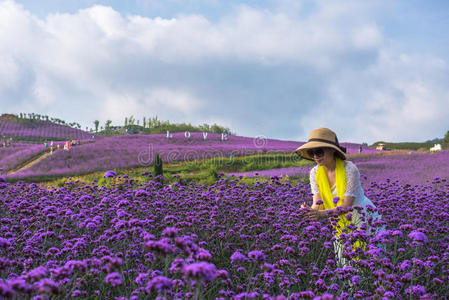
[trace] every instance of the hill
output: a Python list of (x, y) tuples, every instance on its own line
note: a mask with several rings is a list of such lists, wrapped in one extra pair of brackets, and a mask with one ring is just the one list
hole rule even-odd
[[(89, 173), (102, 170), (148, 166), (152, 165), (155, 156), (158, 152), (165, 164), (183, 161), (194, 161), (221, 157), (227, 158), (218, 162), (226, 164), (232, 163), (231, 157), (244, 156), (255, 154), (291, 153), (304, 142), (287, 141), (236, 136), (197, 132), (193, 132), (188, 135), (184, 133), (173, 133), (170, 139), (165, 134), (139, 135), (123, 135), (99, 139), (91, 143), (82, 144), (71, 148), (69, 151), (59, 150), (32, 165), (28, 168), (20, 170), (14, 174), (10, 175), (11, 178), (20, 178), (44, 176), (48, 177), (69, 176)], [(343, 143), (350, 153), (358, 153), (360, 145), (356, 144)], [(377, 152), (363, 145), (363, 153)]]
[(59, 150), (28, 169), (16, 173), (13, 177), (45, 176), (55, 176), (81, 174), (115, 168), (128, 168), (142, 166), (148, 166), (152, 164), (156, 153), (159, 153), (164, 162), (191, 161), (217, 157), (242, 156), (257, 153), (291, 152), (299, 146), (300, 142), (283, 141), (271, 139), (256, 139), (238, 136), (228, 136), (223, 140), (221, 134), (207, 134), (199, 132), (192, 132), (188, 138), (184, 133), (173, 133), (171, 138), (167, 138), (165, 134), (143, 135), (123, 135), (104, 138), (92, 143), (83, 144), (72, 148), (68, 151)]
[(58, 124), (53, 121), (44, 119), (45, 120), (37, 119), (28, 119), (22, 118), (9, 114), (3, 114), (0, 118), (0, 138), (8, 138), (12, 137), (15, 141), (42, 142), (46, 140), (63, 140), (80, 139), (84, 140), (88, 139), (97, 138), (98, 136), (68, 125), (62, 124)]

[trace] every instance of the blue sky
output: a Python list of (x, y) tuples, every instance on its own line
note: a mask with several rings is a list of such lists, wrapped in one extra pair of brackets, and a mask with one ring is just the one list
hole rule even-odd
[(95, 119), (103, 123), (110, 118), (115, 125), (123, 124), (124, 117), (132, 115), (137, 118), (157, 116), (161, 119), (196, 124), (215, 122), (229, 127), (239, 135), (256, 136), (294, 140), (305, 140), (310, 130), (317, 127), (331, 127), (343, 141), (363, 142), (388, 141), (422, 141), (444, 136), (449, 127), (449, 120), (445, 112), (449, 111), (449, 1), (362, 1), (352, 0), (326, 1), (322, 0), (234, 1), (203, 0), (133, 1), (56, 0), (28, 1), (0, 0), (0, 96), (3, 112), (34, 112), (78, 122), (91, 128)]

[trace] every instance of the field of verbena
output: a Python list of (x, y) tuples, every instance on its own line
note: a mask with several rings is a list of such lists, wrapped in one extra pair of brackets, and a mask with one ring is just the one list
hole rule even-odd
[(165, 163), (208, 159), (216, 157), (241, 156), (256, 153), (267, 153), (292, 152), (303, 143), (268, 139), (256, 139), (238, 136), (228, 136), (226, 141), (221, 141), (221, 135), (209, 133), (205, 141), (202, 132), (192, 132), (190, 138), (186, 138), (184, 133), (173, 133), (169, 140), (164, 134), (140, 135), (127, 135), (104, 138), (93, 143), (88, 143), (73, 147), (68, 151), (60, 150), (27, 169), (18, 172), (9, 177), (14, 178), (20, 178), (44, 176), (69, 176), (88, 173), (100, 170), (105, 170), (117, 168), (126, 168), (148, 166), (153, 164), (157, 152)]
[[(433, 179), (439, 177), (441, 178), (449, 176), (449, 150), (444, 150), (435, 153), (412, 151), (388, 151), (373, 153), (362, 152), (362, 154), (349, 154), (347, 159), (355, 163), (359, 170), (361, 175), (361, 181), (364, 188), (377, 183), (383, 182), (387, 180), (413, 185), (418, 184), (427, 184), (431, 183)], [(253, 171), (237, 172), (228, 173), (229, 175), (249, 177), (293, 176), (309, 178), (309, 172), (313, 165), (309, 166), (300, 166), (272, 169), (260, 171), (258, 170)]]
[[(118, 136), (100, 139), (74, 147), (67, 151), (63, 150), (55, 151), (52, 155), (45, 158), (30, 167), (8, 176), (15, 179), (26, 178), (33, 178), (39, 181), (38, 177), (72, 176), (90, 173), (96, 171), (120, 168), (132, 168), (152, 165), (156, 154), (160, 155), (164, 163), (170, 163), (184, 161), (204, 160), (218, 157), (243, 156), (255, 154), (291, 153), (304, 142), (285, 141), (272, 139), (256, 138), (228, 135), (226, 140), (222, 140), (222, 135), (218, 134), (208, 133), (205, 140), (202, 132), (192, 132), (187, 139), (185, 133), (172, 133), (172, 138), (168, 139), (165, 134), (156, 134), (146, 135), (142, 134)], [(343, 143), (347, 148), (349, 153), (358, 153), (360, 144)], [(363, 145), (363, 153), (372, 153), (377, 151)], [(226, 167), (217, 160), (216, 169)]]
[(0, 165), (3, 171), (9, 170), (20, 165), (30, 159), (40, 154), (45, 151), (44, 145), (38, 144), (14, 143), (8, 147), (0, 147)]
[[(367, 220), (372, 227), (386, 225), (387, 231), (375, 237), (369, 233), (357, 231), (342, 236), (348, 246), (345, 257), (360, 256), (342, 269), (337, 266), (332, 245), (333, 229), (328, 220), (313, 221), (305, 218), (299, 204), (306, 200), (310, 203), (310, 188), (302, 183), (282, 183), (275, 177), (250, 187), (238, 181), (222, 178), (213, 185), (181, 184), (163, 185), (151, 178), (143, 185), (136, 185), (132, 178), (110, 178), (109, 187), (72, 181), (57, 189), (46, 190), (34, 184), (18, 183), (0, 183), (1, 216), (0, 261), (0, 296), (6, 298), (66, 299), (72, 297), (107, 299), (195, 299), (199, 298), (214, 299), (307, 299), (319, 296), (334, 295), (343, 298), (426, 299), (446, 297), (449, 293), (449, 183), (441, 178), (428, 185), (413, 186), (379, 181), (366, 189), (367, 196), (378, 206), (384, 220), (375, 224)], [(364, 240), (367, 246), (365, 251), (352, 252), (348, 245), (356, 238)], [(379, 248), (383, 244), (386, 250)]]
[(14, 121), (0, 120), (0, 134), (2, 135), (14, 137), (14, 139), (20, 139), (40, 140), (45, 139), (49, 140), (55, 139), (59, 140), (68, 139), (85, 139), (100, 138), (100, 137), (82, 130), (65, 125), (61, 125), (46, 121), (40, 121), (36, 120), (32, 121), (28, 120), (18, 121)]

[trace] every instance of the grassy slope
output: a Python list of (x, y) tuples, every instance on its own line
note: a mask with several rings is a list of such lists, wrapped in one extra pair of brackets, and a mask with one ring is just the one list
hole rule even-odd
[[(174, 182), (188, 182), (193, 181), (204, 184), (213, 184), (217, 179), (221, 172), (242, 172), (254, 170), (263, 170), (277, 168), (296, 167), (298, 166), (311, 165), (312, 162), (300, 159), (296, 154), (261, 154), (257, 155), (253, 155), (229, 158), (219, 157), (198, 161), (187, 161), (174, 164), (164, 165), (164, 175), (165, 183), (170, 184)], [(44, 183), (51, 186), (61, 186), (66, 182), (70, 180), (79, 180), (83, 182), (90, 182), (94, 180), (98, 180), (98, 184), (102, 185), (112, 180), (108, 178), (103, 178), (104, 171), (79, 176), (67, 177), (57, 179), (48, 177), (33, 178), (32, 181)], [(149, 178), (148, 175), (142, 175), (143, 172), (149, 171), (153, 171), (152, 165), (149, 167), (143, 167), (127, 169), (114, 169), (121, 176), (126, 175), (134, 179), (139, 182), (147, 182)], [(247, 178), (244, 180), (248, 183), (255, 182), (260, 179), (254, 178)]]

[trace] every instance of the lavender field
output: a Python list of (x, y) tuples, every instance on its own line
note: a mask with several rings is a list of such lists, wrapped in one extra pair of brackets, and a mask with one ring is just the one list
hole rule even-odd
[[(172, 133), (172, 138), (168, 139), (165, 134), (141, 135), (125, 135), (99, 139), (70, 149), (70, 151), (58, 151), (34, 165), (7, 176), (14, 179), (43, 176), (72, 176), (102, 170), (121, 168), (128, 168), (152, 165), (156, 152), (160, 155), (164, 162), (169, 163), (184, 161), (202, 160), (217, 157), (242, 156), (258, 153), (262, 154), (277, 153), (291, 153), (303, 143), (298, 142), (269, 139), (261, 137), (253, 138), (229, 135), (223, 141), (221, 135), (208, 133), (205, 140), (205, 134), (200, 132), (192, 132), (187, 139), (186, 133)], [(349, 153), (358, 153), (360, 144), (343, 143), (347, 148)], [(363, 153), (375, 153), (376, 151), (363, 145)]]
[(47, 138), (48, 140), (55, 139), (61, 140), (62, 139), (81, 139), (85, 140), (94, 138), (102, 138), (95, 135), (79, 129), (70, 127), (66, 125), (59, 125), (49, 121), (21, 122), (16, 121), (0, 120), (0, 131), (1, 135), (14, 137), (17, 138)]
[(12, 169), (17, 166), (26, 161), (44, 152), (45, 150), (44, 145), (38, 144), (14, 143), (10, 147), (0, 148), (0, 166), (2, 169), (2, 171)]
[[(382, 217), (381, 221), (365, 220), (371, 230), (351, 228), (353, 232), (341, 235), (347, 248), (344, 255), (351, 261), (345, 266), (338, 265), (332, 244), (334, 238), (331, 215), (321, 220), (309, 220), (300, 206), (305, 201), (311, 204), (311, 189), (300, 177), (306, 177), (311, 166), (246, 172), (234, 175), (268, 177), (250, 185), (238, 177), (227, 178), (223, 175), (212, 185), (181, 181), (165, 185), (148, 174), (144, 183), (121, 173), (120, 167), (151, 165), (154, 152), (159, 152), (166, 162), (246, 155), (252, 153), (290, 152), (302, 143), (231, 136), (223, 142), (220, 135), (209, 134), (205, 141), (201, 133), (193, 133), (189, 140), (182, 134), (174, 134), (172, 140), (163, 135), (134, 135), (105, 138), (92, 143), (74, 147), (68, 151), (60, 150), (24, 171), (18, 172), (21, 176), (41, 174), (62, 174), (116, 168), (116, 172), (108, 171), (100, 186), (97, 181), (67, 181), (60, 188), (23, 182), (10, 183), (8, 177), (0, 177), (1, 222), (0, 247), (0, 297), (8, 299), (65, 299), (74, 297), (84, 299), (369, 299), (445, 299), (449, 293), (449, 151), (442, 151), (434, 154), (418, 152), (379, 152), (366, 148), (358, 155), (359, 145), (348, 144), (349, 159), (359, 167), (366, 195), (373, 201)], [(1, 162), (30, 146), (16, 145), (16, 151), (5, 147), (0, 154)], [(357, 240), (365, 241), (367, 247), (353, 251), (351, 244)], [(292, 180), (280, 180), (280, 175), (289, 175)], [(384, 226), (385, 230), (377, 234), (375, 230)]]
[[(372, 184), (366, 191), (384, 218), (380, 221), (365, 220), (373, 228), (385, 225), (387, 230), (375, 236), (372, 231), (357, 230), (342, 235), (348, 248), (345, 254), (348, 258), (359, 256), (345, 267), (337, 266), (332, 246), (333, 228), (328, 220), (313, 221), (305, 217), (300, 204), (311, 199), (309, 186), (299, 182), (281, 183), (277, 177), (250, 187), (241, 181), (221, 178), (212, 187), (191, 183), (185, 186), (179, 184), (163, 185), (150, 177), (147, 183), (138, 186), (132, 178), (111, 177), (108, 186), (100, 187), (94, 183), (70, 182), (57, 189), (45, 189), (33, 183), (0, 183), (2, 233), (0, 239), (0, 273), (0, 295), (5, 298), (65, 299), (71, 297), (109, 299), (312, 299), (317, 296), (327, 299), (337, 296), (341, 299), (422, 299), (445, 298), (449, 293), (449, 213), (449, 182), (445, 179), (435, 179), (431, 184), (412, 186), (389, 181)], [(353, 252), (349, 246), (356, 238), (365, 241), (368, 247)]]
[[(354, 162), (357, 166), (361, 175), (362, 185), (366, 186), (387, 180), (392, 181), (397, 181), (403, 184), (428, 184), (432, 182), (434, 178), (445, 178), (449, 177), (449, 150), (445, 150), (434, 153), (412, 151), (414, 152), (404, 151), (376, 153), (367, 155), (363, 154), (348, 155), (348, 159)], [(306, 166), (252, 171), (227, 173), (231, 176), (254, 177), (288, 176), (291, 177), (307, 177), (310, 170), (313, 166)]]
[(57, 151), (52, 155), (29, 168), (11, 175), (10, 178), (20, 178), (32, 176), (53, 175), (66, 175), (81, 174), (96, 171), (117, 168), (126, 168), (144, 166), (148, 166), (152, 164), (156, 153), (158, 153), (166, 163), (207, 159), (217, 157), (239, 156), (257, 153), (293, 152), (301, 143), (268, 139), (258, 139), (236, 136), (228, 136), (227, 140), (223, 140), (221, 135), (208, 133), (206, 140), (201, 132), (193, 132), (189, 138), (185, 138), (185, 133), (172, 133), (173, 138), (167, 139), (166, 135), (161, 134), (149, 135), (127, 135), (105, 138), (97, 141), (72, 148), (68, 151)]

